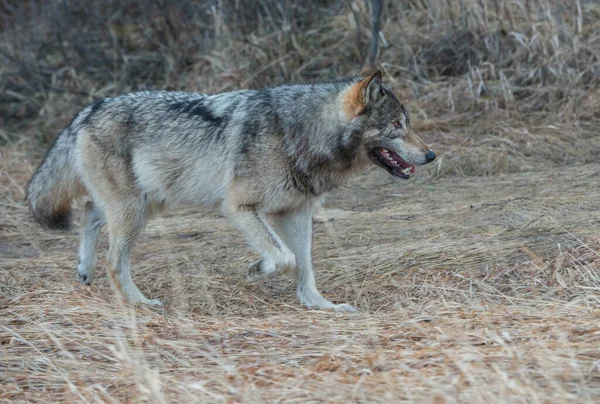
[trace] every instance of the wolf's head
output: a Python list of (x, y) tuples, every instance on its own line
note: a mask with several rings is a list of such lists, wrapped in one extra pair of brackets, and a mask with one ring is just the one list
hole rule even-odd
[(423, 165), (431, 162), (435, 159), (436, 155), (411, 128), (409, 117), (405, 109), (390, 89), (383, 84), (381, 72), (369, 63), (361, 71), (359, 81), (351, 86), (344, 94), (344, 112), (350, 120), (360, 119), (363, 129), (363, 146), (366, 154), (370, 160), (396, 177), (408, 179), (415, 169), (414, 165)]

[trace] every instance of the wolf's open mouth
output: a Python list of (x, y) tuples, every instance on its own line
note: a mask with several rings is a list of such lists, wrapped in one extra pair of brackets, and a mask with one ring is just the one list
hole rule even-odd
[(396, 153), (387, 149), (383, 148), (376, 148), (373, 150), (375, 156), (380, 163), (384, 167), (394, 176), (399, 177), (405, 179), (409, 179), (411, 174), (415, 173), (415, 166), (410, 164), (405, 161)]

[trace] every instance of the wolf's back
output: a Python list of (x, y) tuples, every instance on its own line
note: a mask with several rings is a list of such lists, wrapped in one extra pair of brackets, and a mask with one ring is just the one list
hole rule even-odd
[(66, 127), (60, 134), (42, 162), (35, 172), (28, 184), (25, 198), (29, 205), (31, 213), (37, 222), (44, 228), (54, 230), (69, 230), (71, 223), (71, 201), (81, 193), (84, 189), (78, 177), (75, 165), (75, 157), (76, 133), (72, 127)]

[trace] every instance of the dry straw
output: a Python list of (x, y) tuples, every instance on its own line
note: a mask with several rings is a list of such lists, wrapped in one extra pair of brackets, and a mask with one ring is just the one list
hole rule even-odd
[(538, 403), (600, 401), (600, 199), (598, 61), (599, 5), (592, 1), (388, 0), (383, 8), (379, 58), (387, 79), (410, 108), (415, 130), (433, 145), (441, 158), (408, 183), (399, 184), (374, 168), (331, 196), (316, 222), (314, 254), (320, 288), (329, 299), (358, 305), (360, 313), (346, 314), (306, 310), (296, 303), (292, 282), (283, 278), (251, 286), (243, 281), (244, 268), (254, 257), (237, 232), (218, 216), (197, 209), (177, 212), (151, 222), (134, 251), (132, 273), (146, 295), (163, 300), (164, 310), (120, 303), (109, 286), (102, 253), (97, 282), (89, 288), (75, 282), (76, 236), (43, 232), (31, 220), (22, 202), (23, 189), (48, 142), (82, 105), (95, 98), (143, 88), (219, 91), (289, 82), (327, 79), (357, 71), (370, 41), (371, 8), (363, 1), (337, 2), (334, 7), (318, 3), (259, 1), (251, 8), (236, 2), (128, 2), (83, 8), (71, 2), (5, 2), (0, 39), (0, 109), (4, 125), (0, 129), (0, 325), (0, 402), (517, 402)]

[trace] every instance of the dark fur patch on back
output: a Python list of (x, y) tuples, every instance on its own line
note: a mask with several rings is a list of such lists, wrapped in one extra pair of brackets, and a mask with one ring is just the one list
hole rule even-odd
[(220, 116), (214, 115), (210, 108), (205, 105), (205, 100), (201, 98), (202, 99), (189, 100), (177, 102), (170, 104), (170, 108), (174, 111), (181, 113), (187, 113), (191, 117), (196, 116), (200, 117), (203, 121), (207, 122), (214, 126), (220, 126), (222, 123), (224, 118)]
[(99, 99), (92, 104), (90, 112), (88, 114), (83, 121), (83, 124), (88, 124), (94, 115), (95, 116), (102, 107), (105, 102), (105, 99)]
[(250, 150), (250, 146), (255, 138), (257, 137), (259, 129), (259, 122), (255, 119), (251, 118), (245, 122), (243, 127), (243, 131), (242, 135), (240, 152), (245, 155)]

